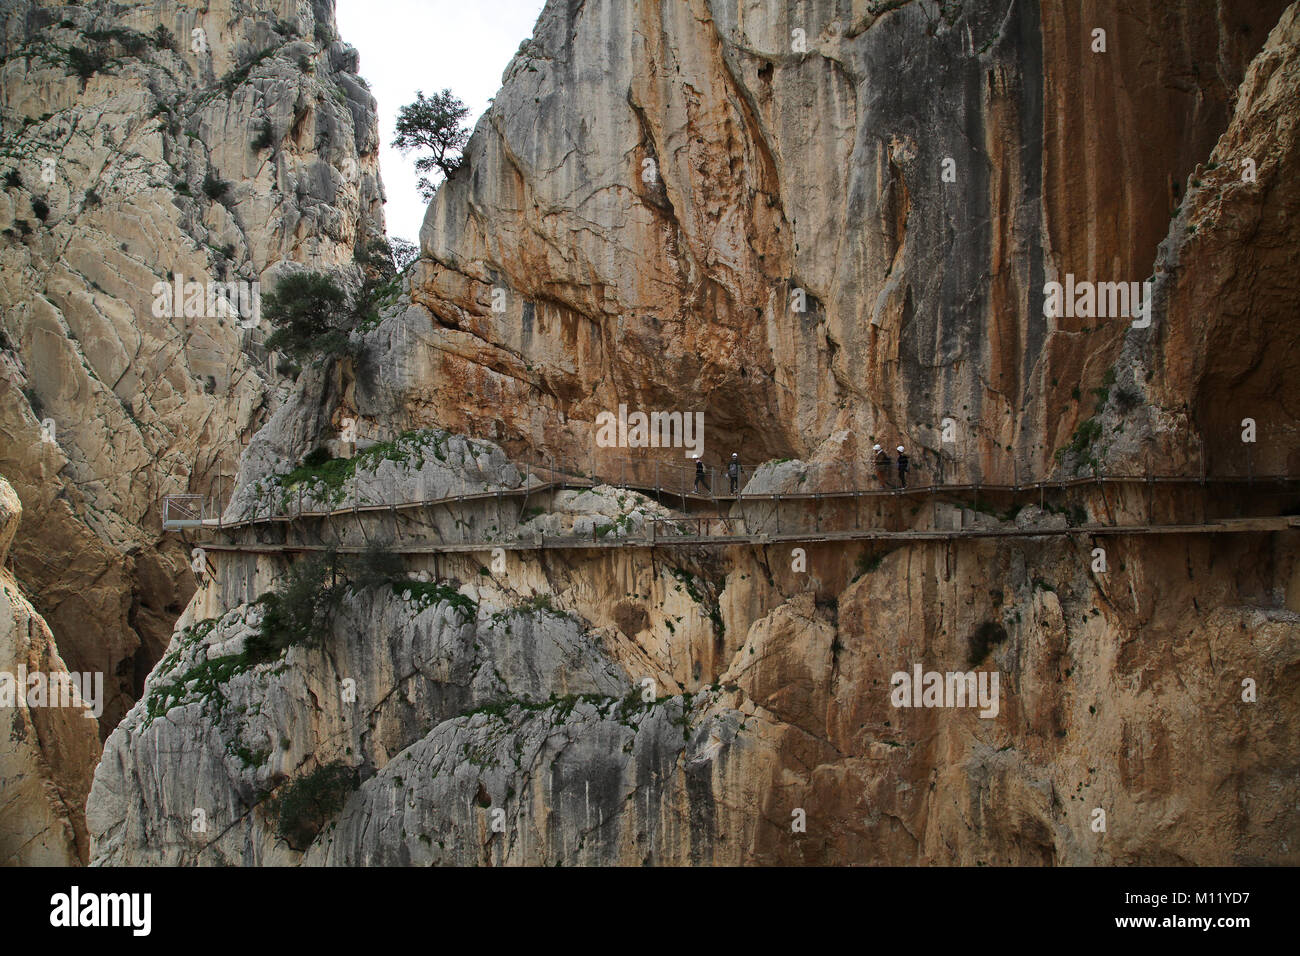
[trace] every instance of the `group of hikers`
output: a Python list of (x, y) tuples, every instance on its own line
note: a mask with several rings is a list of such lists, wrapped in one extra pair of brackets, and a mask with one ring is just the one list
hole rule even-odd
[[(739, 460), (738, 453), (733, 453), (726, 470), (730, 485), (730, 494), (736, 494), (742, 469)], [(699, 490), (702, 484), (705, 493), (712, 493), (707, 477), (706, 468), (700, 456), (695, 455), (695, 490)]]
[[(892, 465), (896, 464), (898, 476), (898, 487), (907, 488), (907, 476), (910, 466), (910, 462), (903, 445), (897, 446), (897, 458), (895, 462), (879, 443), (873, 445), (873, 458), (876, 477), (882, 487), (890, 487), (889, 476)], [(738, 454), (733, 452), (727, 465), (726, 470), (730, 488), (730, 494), (736, 495), (742, 470)], [(707, 469), (699, 455), (695, 455), (695, 490), (700, 490), (702, 485), (705, 493), (712, 492), (707, 476)]]
[[(878, 443), (873, 446), (874, 466), (877, 479), (882, 487), (888, 487), (891, 462), (890, 455)], [(910, 461), (905, 452), (904, 446), (898, 445), (896, 465), (897, 465), (899, 488), (907, 488), (907, 474), (910, 467)]]

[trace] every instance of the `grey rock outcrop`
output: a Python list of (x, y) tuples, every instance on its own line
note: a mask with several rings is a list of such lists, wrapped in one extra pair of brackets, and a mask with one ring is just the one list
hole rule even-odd
[[(336, 761), (357, 768), (366, 780), (339, 821), (303, 861), (364, 862), (431, 860), (475, 862), (483, 852), (472, 804), (481, 788), (504, 800), (533, 787), (554, 787), (556, 773), (591, 772), (611, 832), (607, 860), (633, 852), (634, 833), (618, 835), (617, 808), (632, 793), (642, 800), (646, 774), (671, 791), (674, 766), (688, 749), (687, 766), (707, 762), (734, 737), (736, 720), (675, 697), (641, 702), (641, 689), (574, 617), (535, 603), (494, 612), (448, 590), (401, 584), (365, 590), (348, 598), (331, 633), (319, 649), (293, 648), (281, 659), (250, 665), (239, 656), (257, 625), (258, 607), (242, 604), (217, 619), (186, 622), (147, 683), (145, 695), (107, 739), (88, 812), (96, 863), (288, 863), (303, 857), (278, 835), (272, 799), (291, 780)], [(423, 828), (402, 833), (402, 815), (391, 813), (394, 788), (403, 789)], [(541, 822), (534, 839), (562, 844), (571, 822)], [(460, 830), (446, 841), (430, 813)], [(689, 749), (683, 728), (689, 724), (704, 735)], [(670, 814), (656, 799), (655, 814)], [(436, 853), (433, 842), (452, 844)]]

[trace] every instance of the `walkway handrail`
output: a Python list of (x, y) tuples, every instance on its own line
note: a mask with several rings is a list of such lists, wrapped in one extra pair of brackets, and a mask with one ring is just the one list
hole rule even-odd
[[(163, 529), (170, 530), (199, 524), (234, 529), (276, 521), (308, 517), (325, 518), (343, 514), (418, 509), (451, 503), (493, 498), (526, 497), (548, 491), (592, 487), (598, 483), (609, 483), (604, 477), (582, 474), (571, 460), (552, 458), (540, 463), (515, 462), (525, 480), (519, 487), (467, 492), (419, 501), (361, 504), (355, 499), (336, 508), (321, 510), (304, 508), (301, 486), (291, 509), (280, 509), (281, 499), (275, 494), (258, 496), (251, 515), (233, 522), (207, 518), (207, 501), (200, 495), (165, 495)], [(831, 490), (824, 489), (754, 493), (740, 488), (737, 494), (704, 494), (659, 484), (644, 484), (629, 479), (625, 471), (617, 487), (658, 495), (720, 504), (740, 501), (777, 503), (798, 500), (955, 494), (965, 492), (984, 496), (1122, 484), (1242, 485), (1251, 487), (1300, 482), (1300, 476), (1281, 475), (1225, 476), (1135, 474), (1047, 479), (1010, 485), (975, 483), (917, 485), (905, 487), (881, 486)], [(549, 480), (536, 477), (540, 470)], [(541, 483), (529, 484), (530, 477)]]

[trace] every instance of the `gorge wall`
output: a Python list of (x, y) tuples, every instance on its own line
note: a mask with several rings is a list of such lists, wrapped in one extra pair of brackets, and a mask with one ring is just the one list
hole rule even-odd
[[(375, 103), (357, 74), (357, 52), (337, 38), (332, 0), (190, 0), (83, 4), (6, 0), (0, 4), (0, 176), (0, 379), (0, 470), (21, 498), (24, 516), (10, 553), (16, 578), (47, 623), (69, 669), (105, 674), (105, 705), (100, 725), (105, 735), (135, 701), (195, 588), (186, 548), (161, 532), (162, 498), (169, 493), (229, 494), (243, 445), (281, 402), (290, 385), (262, 348), (266, 328), (255, 316), (157, 308), (156, 282), (257, 282), (272, 288), (275, 277), (296, 264), (350, 268), (359, 242), (384, 234)], [(22, 804), (5, 801), (0, 859), (13, 860)], [(55, 768), (75, 754), (45, 753)], [(85, 860), (88, 843), (83, 824), (78, 844)]]
[[(806, 489), (828, 468), (866, 478), (872, 441), (904, 442), (923, 471), (990, 482), (1094, 472), (1290, 473), (1296, 348), (1290, 327), (1300, 35), (1297, 6), (1139, 0), (1074, 7), (1011, 1), (772, 4), (549, 2), (466, 149), (466, 162), (434, 197), (400, 298), (360, 340), (367, 356), (355, 369), (309, 370), (248, 445), (229, 517), (290, 486), (284, 473), (351, 419), (383, 452), (357, 461), (352, 485), (411, 501), (430, 482), (503, 485), (496, 449), (414, 452), (397, 434), (443, 427), (518, 454), (548, 453), (604, 466), (627, 451), (593, 447), (595, 415), (628, 406), (705, 412), (708, 460), (741, 450), (747, 465), (777, 459), (749, 480), (749, 491)], [(1294, 532), (1108, 539), (1108, 569), (1098, 572), (1087, 536), (912, 543), (890, 549), (810, 544), (801, 569), (787, 547), (529, 552), (406, 558), (409, 582), (356, 588), (322, 640), (265, 662), (249, 658), (265, 592), (288, 579), (285, 555), (225, 553), (192, 600), (142, 697), (107, 739), (86, 812), (98, 863), (686, 863), (1230, 864), (1298, 862), (1296, 677), (1300, 676), (1300, 593)], [(999, 674), (1004, 689), (999, 713), (892, 706), (890, 675), (916, 667)], [(1046, 282), (1152, 282), (1150, 318), (1043, 315)], [(292, 786), (334, 766), (350, 772), (337, 812), (306, 834), (281, 827)], [(600, 489), (564, 505), (613, 528), (645, 503)], [(1090, 493), (1073, 501), (1085, 519), (1142, 505)], [(1031, 509), (984, 519), (1025, 528), (1065, 517)], [(1168, 513), (1187, 503), (1160, 489), (1147, 507)], [(1243, 446), (1241, 419), (1256, 419), (1259, 441)], [(958, 426), (952, 448), (940, 439), (943, 418)]]

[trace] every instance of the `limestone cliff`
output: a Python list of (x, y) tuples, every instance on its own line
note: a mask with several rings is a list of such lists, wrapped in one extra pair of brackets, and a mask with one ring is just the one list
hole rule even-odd
[[(90, 848), (83, 810), (93, 771), (101, 752), (97, 721), (85, 707), (63, 706), (70, 702), (82, 702), (79, 695), (52, 701), (47, 689), (69, 674), (47, 625), (33, 607), (6, 566), (0, 568), (0, 583), (5, 599), (0, 605), (0, 671), (8, 677), (4, 743), (0, 750), (0, 812), (6, 824), (0, 832), (0, 863), (7, 865), (67, 865), (87, 862)], [(21, 520), (21, 503), (7, 481), (0, 477), (0, 565), (7, 565), (10, 546)], [(29, 697), (26, 691), (38, 689), (26, 680), (35, 674), (42, 691)]]
[[(617, 406), (703, 410), (711, 457), (740, 448), (749, 459), (823, 456), (863, 466), (874, 440), (911, 445), (917, 462), (986, 482), (1044, 475), (1089, 408), (1085, 397), (1115, 360), (1125, 321), (1043, 320), (1042, 288), (1050, 278), (1144, 281), (1189, 174), (1225, 129), (1238, 83), (1284, 3), (1206, 6), (1163, 1), (1095, 5), (1074, 16), (1024, 2), (737, 4), (549, 4), (472, 140), (465, 168), (435, 197), (421, 234), (424, 258), (409, 282), (420, 319), (404, 326), (428, 346), (379, 377), (396, 393), (384, 406), (418, 424), (426, 421), (586, 457), (594, 415)], [(1091, 52), (1093, 29), (1106, 30), (1106, 52)], [(957, 423), (955, 442), (941, 443), (942, 419)], [(492, 311), (495, 288), (506, 290), (505, 312)]]
[[(466, 163), (433, 200), (401, 300), (365, 335), (366, 374), (309, 375), (249, 444), (228, 518), (256, 513), (259, 502), (407, 502), (451, 495), (418, 520), (380, 508), (232, 532), (141, 699), (108, 739), (87, 808), (94, 858), (102, 863), (453, 863), (1224, 864), (1300, 862), (1295, 682), (1300, 666), (1300, 561), (1294, 532), (1106, 537), (1103, 566), (1080, 523), (1134, 517), (1157, 525), (1211, 506), (1285, 514), (1297, 496), (1231, 488), (1213, 498), (1161, 488), (1090, 488), (1009, 514), (972, 499), (808, 505), (803, 519), (906, 529), (960, 523), (1024, 536), (869, 544), (734, 545), (724, 549), (597, 547), (597, 539), (673, 507), (604, 488), (539, 497), (538, 514), (453, 489), (519, 490), (525, 455), (549, 452), (604, 476), (628, 450), (594, 446), (595, 416), (618, 406), (705, 412), (708, 460), (742, 449), (751, 493), (868, 486), (871, 442), (905, 440), (923, 472), (986, 482), (1128, 470), (1220, 475), (1289, 471), (1295, 402), (1285, 372), (1297, 359), (1289, 312), (1300, 51), (1298, 7), (1135, 0), (1070, 7), (999, 0), (768, 4), (549, 2), (468, 145)], [(302, 566), (275, 545), (453, 544), (462, 533), (482, 550), (408, 551), (391, 582), (350, 582), (329, 630), (276, 656), (253, 651), (270, 591)], [(892, 676), (912, 669), (996, 673), (1003, 683), (998, 711), (894, 706)], [(1131, 315), (1044, 315), (1044, 288), (1069, 276), (1091, 283), (1151, 281), (1150, 325)], [(491, 544), (522, 541), (531, 522), (552, 530), (592, 529), (592, 546), (489, 554)], [(337, 438), (344, 415), (373, 450), (315, 473), (304, 456)], [(761, 533), (780, 518), (773, 505), (731, 503), (728, 516)], [(1262, 441), (1242, 448), (1242, 417), (1258, 419)]]
[(158, 309), (155, 282), (257, 282), (272, 288), (276, 274), (290, 264), (351, 268), (358, 241), (383, 234), (375, 103), (357, 74), (358, 54), (336, 37), (332, 0), (179, 0), (74, 5), (34, 0), (5, 0), (0, 5), (0, 308), (0, 467), (22, 499), (26, 515), (13, 547), (14, 570), (49, 625), (69, 668), (104, 673), (109, 691), (101, 726), (107, 732), (135, 700), (195, 587), (184, 548), (160, 533), (161, 498), (168, 493), (229, 494), (242, 446), (280, 403), (288, 386), (261, 345), (266, 328), (252, 315)]

